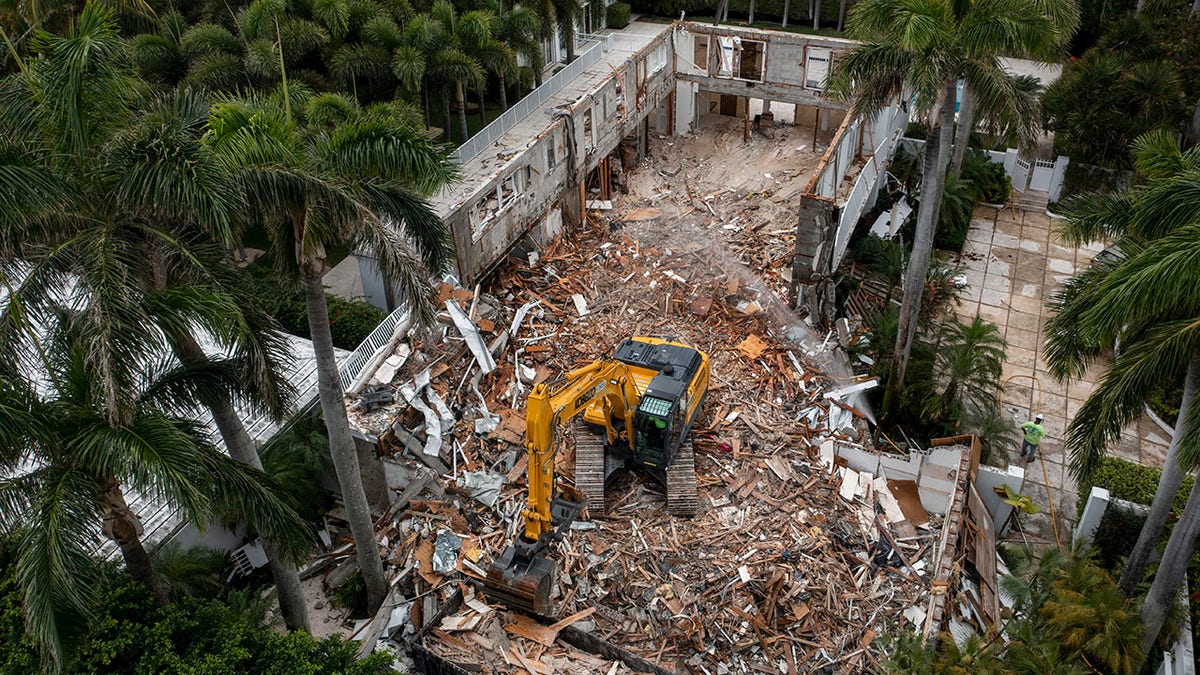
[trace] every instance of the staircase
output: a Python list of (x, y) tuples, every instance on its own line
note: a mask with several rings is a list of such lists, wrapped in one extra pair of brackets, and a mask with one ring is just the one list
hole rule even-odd
[(1042, 213), (1047, 209), (1048, 203), (1048, 192), (1032, 191), (1018, 192), (1014, 190), (1011, 203), (1014, 208), (1026, 211)]

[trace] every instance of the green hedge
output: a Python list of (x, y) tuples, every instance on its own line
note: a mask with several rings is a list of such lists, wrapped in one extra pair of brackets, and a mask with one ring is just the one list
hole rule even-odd
[[(253, 673), (267, 675), (384, 675), (391, 672), (391, 655), (375, 653), (360, 661), (356, 657), (360, 643), (348, 641), (338, 634), (319, 641), (303, 631), (286, 633), (264, 624), (252, 590), (238, 592), (223, 600), (194, 598), (159, 605), (144, 588), (110, 567), (88, 621), (72, 644), (63, 675), (104, 675), (160, 673), (212, 674), (227, 673)], [(0, 540), (0, 657), (0, 675), (26, 675), (43, 671), (36, 648), (26, 632), (22, 589), (15, 576), (15, 563), (19, 552), (11, 541)]]
[(618, 30), (625, 27), (629, 24), (631, 12), (631, 5), (624, 2), (620, 2), (610, 5), (607, 9), (607, 28)]
[[(277, 274), (268, 252), (246, 268), (247, 276), (254, 288), (255, 296), (262, 308), (279, 322), (281, 328), (288, 333), (310, 339), (310, 333), (303, 291), (294, 286), (285, 285)], [(388, 313), (363, 300), (349, 300), (327, 293), (326, 299), (334, 347), (353, 351), (386, 317)]]
[[(365, 301), (349, 300), (330, 294), (326, 294), (332, 337), (335, 346), (342, 349), (353, 350), (388, 316), (386, 312)], [(274, 314), (286, 332), (309, 339), (310, 333), (303, 294), (284, 299), (276, 308)]]
[[(1115, 457), (1106, 457), (1088, 479), (1080, 482), (1079, 493), (1080, 497), (1078, 507), (1081, 512), (1092, 486), (1097, 486), (1107, 489), (1112, 497), (1149, 506), (1153, 501), (1162, 469), (1144, 466)], [(1182, 512), (1193, 484), (1193, 477), (1185, 476), (1173, 505), (1173, 510), (1178, 513)]]
[(1011, 180), (1005, 171), (1003, 165), (991, 161), (990, 156), (978, 149), (970, 148), (965, 156), (961, 169), (961, 177), (971, 184), (973, 199), (978, 202), (997, 204), (1005, 203), (1009, 200), (1011, 191)]
[(1105, 512), (1093, 536), (1092, 544), (1097, 556), (1097, 561), (1104, 569), (1115, 570), (1120, 569), (1121, 561), (1129, 555), (1135, 545), (1146, 520), (1146, 516), (1121, 508), (1109, 508)]

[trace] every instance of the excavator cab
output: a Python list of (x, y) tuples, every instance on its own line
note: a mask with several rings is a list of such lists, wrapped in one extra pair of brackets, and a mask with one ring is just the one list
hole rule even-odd
[(634, 453), (636, 462), (655, 469), (659, 469), (668, 465), (671, 452), (672, 439), (677, 430), (673, 429), (673, 419), (678, 408), (677, 402), (649, 396), (644, 396), (640, 402), (635, 414), (635, 432)]

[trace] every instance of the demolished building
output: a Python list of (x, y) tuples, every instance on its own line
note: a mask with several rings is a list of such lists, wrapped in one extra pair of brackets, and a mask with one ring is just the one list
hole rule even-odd
[[(995, 569), (995, 547), (975, 545), (980, 517), (969, 507), (980, 450), (973, 438), (949, 439), (946, 446), (896, 457), (869, 451), (863, 411), (846, 401), (872, 381), (837, 381), (820, 366), (838, 346), (836, 338), (810, 343), (788, 337), (792, 316), (771, 311), (762, 291), (744, 283), (745, 270), (725, 270), (697, 250), (650, 237), (659, 224), (649, 221), (598, 222), (583, 235), (541, 248), (535, 264), (510, 262), (477, 291), (442, 285), (443, 321), (380, 348), (381, 371), (365, 374), (363, 390), (346, 401), (360, 436), (377, 443), (392, 499), (380, 513), (379, 537), (396, 583), (380, 615), (356, 626), (369, 645), (409, 650), (422, 672), (750, 672), (877, 671), (876, 636), (887, 630), (917, 630), (933, 636), (968, 605), (960, 579), (969, 571)], [(629, 473), (610, 492), (606, 511), (576, 522), (553, 554), (560, 566), (559, 623), (537, 621), (491, 604), (478, 588), (490, 563), (518, 532), (525, 498), (524, 397), (532, 383), (545, 382), (612, 349), (617, 339), (630, 333), (672, 335), (712, 354), (713, 380), (706, 413), (694, 432), (701, 509), (692, 520), (668, 516), (659, 485)], [(569, 485), (573, 472), (572, 433), (561, 431), (556, 468)], [(354, 564), (344, 548), (325, 568)], [(378, 403), (374, 391), (399, 392), (390, 402)]]
[[(459, 149), (465, 180), (434, 201), (454, 235), (459, 267), (440, 287), (441, 321), (431, 329), (413, 329), (398, 311), (366, 342), (373, 350), (346, 401), (356, 433), (380, 458), (363, 471), (386, 478), (375, 490), (379, 539), (395, 582), (380, 614), (348, 625), (367, 650), (384, 647), (408, 654), (421, 672), (853, 672), (879, 670), (877, 636), (886, 631), (995, 630), (1000, 611), (995, 544), (996, 496), (977, 486), (980, 447), (972, 438), (945, 439), (943, 447), (877, 452), (865, 431), (870, 412), (856, 395), (877, 383), (856, 375), (844, 352), (846, 335), (818, 332), (791, 310), (799, 304), (818, 318), (830, 306), (825, 280), (836, 267), (855, 223), (874, 198), (908, 114), (898, 102), (871, 122), (857, 122), (823, 92), (824, 76), (850, 41), (675, 21), (670, 25), (637, 23), (594, 44), (521, 114)], [(552, 382), (579, 365), (607, 355), (628, 335), (668, 336), (701, 348), (714, 359), (708, 408), (693, 433), (701, 508), (691, 520), (667, 516), (662, 488), (632, 473), (618, 479), (603, 513), (588, 513), (558, 543), (557, 621), (538, 621), (490, 603), (479, 589), (489, 565), (521, 530), (526, 484), (523, 401), (533, 383)], [(306, 573), (339, 583), (354, 564), (349, 540), (335, 537)], [(377, 304), (388, 305), (387, 288), (368, 258), (359, 258), (366, 290)], [(568, 486), (573, 478), (573, 435), (561, 428), (556, 470)], [(790, 125), (775, 124), (781, 103), (790, 104)], [(710, 144), (706, 159), (695, 158), (698, 143)]]

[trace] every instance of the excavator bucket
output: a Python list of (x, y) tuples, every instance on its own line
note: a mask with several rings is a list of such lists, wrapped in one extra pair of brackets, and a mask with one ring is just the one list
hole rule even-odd
[(485, 582), (485, 593), (494, 601), (500, 602), (511, 609), (546, 617), (555, 616), (551, 595), (557, 567), (553, 561), (539, 555), (523, 561), (514, 547), (507, 547), (500, 557), (490, 566)]

